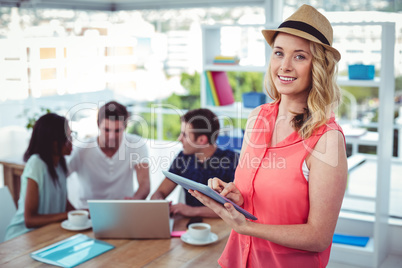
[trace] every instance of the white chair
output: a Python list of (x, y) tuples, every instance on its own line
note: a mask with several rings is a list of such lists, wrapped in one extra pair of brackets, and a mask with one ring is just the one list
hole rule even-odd
[(16, 213), (16, 207), (12, 197), (9, 190), (7, 186), (0, 188), (0, 202), (1, 206), (0, 229), (0, 243), (4, 241), (6, 229), (15, 213)]

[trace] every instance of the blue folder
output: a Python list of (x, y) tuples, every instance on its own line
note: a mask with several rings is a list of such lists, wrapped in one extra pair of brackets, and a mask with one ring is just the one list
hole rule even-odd
[(350, 245), (364, 247), (366, 246), (369, 240), (369, 237), (361, 236), (344, 235), (340, 234), (334, 234), (333, 239), (333, 243), (337, 243)]
[(110, 250), (114, 248), (114, 246), (106, 242), (100, 240), (94, 239), (82, 234), (78, 234), (54, 244), (31, 253), (31, 257), (35, 260), (61, 267), (74, 267), (105, 252)]

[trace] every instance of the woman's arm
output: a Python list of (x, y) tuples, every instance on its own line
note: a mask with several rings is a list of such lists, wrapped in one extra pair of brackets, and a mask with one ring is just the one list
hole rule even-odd
[(241, 234), (257, 237), (288, 247), (303, 250), (319, 252), (324, 250), (330, 245), (340, 210), (346, 186), (347, 172), (347, 165), (345, 147), (343, 135), (337, 131), (329, 131), (321, 137), (309, 158), (307, 160), (307, 164), (310, 168), (309, 183), (309, 192), (310, 208), (307, 223), (303, 224), (287, 225), (270, 225), (257, 223), (246, 220), (244, 216), (235, 210), (231, 204), (227, 203), (223, 206), (198, 192), (191, 191), (192, 194), (207, 206), (211, 208), (233, 228), (237, 232)]
[(25, 201), (25, 210), (24, 212), (25, 224), (27, 228), (36, 228), (50, 223), (57, 222), (67, 219), (67, 212), (60, 213), (54, 214), (50, 214), (42, 215), (38, 214), (39, 200), (39, 192), (37, 183), (32, 179), (28, 178), (27, 189)]

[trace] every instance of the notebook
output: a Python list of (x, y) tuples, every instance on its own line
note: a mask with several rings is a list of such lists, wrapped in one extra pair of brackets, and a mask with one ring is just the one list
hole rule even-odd
[(174, 220), (169, 217), (169, 202), (166, 200), (88, 200), (89, 210), (91, 218), (93, 231), (96, 238), (108, 238), (131, 239), (159, 239), (170, 238)]
[(85, 235), (81, 234), (77, 234), (41, 249), (31, 253), (30, 255), (33, 259), (49, 264), (62, 267), (74, 267), (105, 252), (110, 250), (114, 248), (113, 245), (106, 242), (91, 238)]

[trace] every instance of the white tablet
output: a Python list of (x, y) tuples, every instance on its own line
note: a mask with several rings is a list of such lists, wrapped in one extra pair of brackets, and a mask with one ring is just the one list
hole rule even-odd
[(196, 182), (193, 181), (178, 175), (172, 173), (167, 171), (162, 171), (163, 173), (167, 178), (180, 185), (184, 188), (188, 190), (190, 189), (192, 190), (196, 190), (204, 194), (218, 202), (222, 204), (226, 203), (230, 203), (234, 206), (236, 210), (243, 214), (246, 218), (253, 220), (257, 220), (257, 218), (253, 215), (247, 211), (237, 205), (230, 200), (223, 196), (206, 185)]

